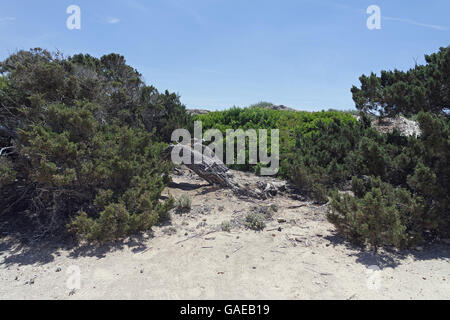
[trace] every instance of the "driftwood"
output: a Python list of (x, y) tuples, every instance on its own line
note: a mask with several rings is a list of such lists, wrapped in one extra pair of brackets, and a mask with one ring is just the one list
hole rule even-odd
[[(224, 163), (218, 158), (214, 156), (212, 150), (198, 142), (193, 146), (193, 148), (188, 145), (179, 144), (175, 145), (171, 144), (166, 151), (169, 152), (173, 152), (181, 157), (184, 155), (185, 157), (189, 156), (190, 161), (186, 161), (189, 163), (182, 163), (188, 168), (194, 172), (199, 176), (211, 184), (217, 185), (224, 188), (230, 188), (236, 195), (240, 196), (258, 198), (262, 198), (262, 195), (247, 189), (248, 188), (243, 187), (236, 182), (234, 177)], [(196, 144), (199, 143), (202, 147), (197, 149), (202, 150), (202, 153), (196, 150)]]
[(15, 147), (11, 146), (9, 147), (5, 147), (0, 149), (0, 156), (9, 154), (13, 152), (14, 148)]

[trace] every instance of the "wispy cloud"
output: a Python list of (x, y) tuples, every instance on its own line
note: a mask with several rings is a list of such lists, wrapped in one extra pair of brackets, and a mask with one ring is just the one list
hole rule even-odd
[(388, 20), (401, 22), (406, 23), (413, 25), (422, 27), (429, 28), (441, 31), (445, 31), (449, 29), (448, 28), (443, 26), (430, 24), (423, 23), (419, 22), (409, 19), (399, 18), (386, 16), (382, 15), (382, 19)]
[(0, 17), (0, 23), (8, 22), (13, 21), (17, 18), (13, 17)]
[(146, 7), (136, 0), (128, 0), (127, 2), (128, 6), (134, 9), (136, 9), (142, 11), (147, 11), (147, 7)]
[(107, 23), (111, 24), (115, 24), (120, 22), (120, 19), (115, 17), (110, 17), (107, 19)]
[[(387, 16), (386, 17), (383, 13), (383, 7), (381, 7), (381, 15), (382, 19), (387, 20), (400, 22), (422, 27), (428, 28), (441, 31), (445, 31), (449, 30), (449, 28), (445, 26), (424, 23), (420, 22), (410, 19)], [(345, 9), (349, 9), (353, 11), (361, 13), (366, 14), (366, 10), (364, 9), (355, 8), (345, 4), (327, 1), (325, 0), (321, 1), (319, 0), (319, 2), (320, 3), (333, 6)], [(318, 1), (318, 0), (314, 0), (314, 1)]]

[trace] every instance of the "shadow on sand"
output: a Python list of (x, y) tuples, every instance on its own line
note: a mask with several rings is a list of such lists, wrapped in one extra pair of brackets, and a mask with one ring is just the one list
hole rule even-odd
[[(95, 257), (99, 259), (104, 258), (108, 253), (127, 248), (136, 254), (148, 249), (148, 240), (155, 236), (150, 232), (144, 233), (121, 240), (102, 245), (82, 244), (72, 237), (63, 232), (64, 236), (49, 236), (36, 239), (36, 230), (31, 229), (29, 224), (19, 214), (13, 218), (3, 219), (0, 223), (0, 267), (32, 265), (44, 265), (51, 262), (64, 251), (69, 253), (69, 257), (75, 259), (82, 257)], [(352, 244), (335, 234), (323, 238), (329, 241), (331, 246), (344, 246), (349, 252), (349, 256), (356, 256), (356, 262), (368, 267), (374, 265), (380, 268), (394, 268), (399, 265), (409, 256), (416, 260), (430, 260), (434, 259), (445, 260), (450, 260), (450, 245), (441, 243), (430, 243), (423, 245), (423, 250), (398, 250), (390, 248), (380, 249), (376, 254), (369, 250)], [(161, 223), (161, 225), (171, 225), (170, 219)]]
[[(0, 267), (9, 267), (15, 265), (19, 266), (30, 265), (44, 265), (51, 262), (64, 251), (69, 253), (69, 257), (75, 259), (79, 257), (96, 257), (100, 259), (105, 257), (107, 253), (128, 248), (134, 253), (138, 253), (147, 250), (148, 240), (154, 236), (151, 232), (143, 233), (120, 240), (104, 244), (84, 244), (79, 242), (72, 236), (63, 231), (60, 233), (64, 235), (49, 235), (40, 237), (37, 231), (31, 227), (32, 224), (20, 223), (19, 220), (23, 222), (23, 217), (11, 217), (0, 222)], [(170, 221), (165, 221), (160, 224), (165, 225), (170, 224)]]
[(356, 262), (364, 265), (367, 267), (372, 266), (376, 266), (381, 269), (388, 268), (394, 268), (401, 264), (406, 258), (411, 257), (415, 260), (432, 260), (436, 259), (443, 260), (450, 260), (450, 245), (435, 242), (435, 243), (423, 244), (423, 250), (400, 250), (393, 248), (387, 248), (379, 249), (377, 253), (374, 253), (373, 251), (351, 243), (339, 236), (334, 234), (329, 236), (323, 237), (330, 242), (332, 246), (344, 246), (351, 252), (348, 256), (356, 257)]

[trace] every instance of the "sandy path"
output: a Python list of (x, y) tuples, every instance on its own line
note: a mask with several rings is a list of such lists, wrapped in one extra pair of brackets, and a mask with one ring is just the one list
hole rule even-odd
[[(334, 234), (332, 225), (325, 220), (325, 207), (316, 207), (309, 203), (296, 201), (283, 196), (264, 201), (244, 201), (236, 199), (229, 191), (215, 190), (199, 181), (200, 187), (194, 185), (191, 177), (174, 177), (176, 183), (190, 183), (165, 190), (176, 197), (185, 192), (193, 196), (193, 206), (190, 214), (173, 214), (171, 225), (155, 227), (152, 236), (144, 235), (136, 239), (128, 239), (114, 246), (95, 248), (60, 249), (50, 246), (29, 250), (13, 246), (4, 238), (0, 244), (0, 299), (250, 299), (450, 299), (450, 246), (443, 244), (430, 245), (422, 251), (412, 251), (395, 254), (382, 253), (377, 256), (347, 244)], [(277, 204), (278, 210), (263, 232), (256, 232), (242, 228), (234, 228), (231, 232), (215, 231), (222, 222), (243, 216), (254, 207), (267, 206), (272, 203)], [(80, 288), (72, 291), (67, 282), (74, 279), (74, 270), (80, 270)], [(374, 264), (381, 270), (372, 270)], [(287, 222), (278, 222), (279, 217)]]

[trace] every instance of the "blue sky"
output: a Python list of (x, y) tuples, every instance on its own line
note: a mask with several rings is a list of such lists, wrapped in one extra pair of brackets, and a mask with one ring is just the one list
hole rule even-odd
[[(396, 68), (403, 70), (413, 67), (415, 59), (420, 63), (424, 63), (423, 54), (437, 51), (439, 47), (450, 45), (450, 1), (446, 0), (373, 0), (369, 1), (331, 0), (137, 0), (69, 0), (10, 1), (0, 0), (0, 56), (2, 60), (17, 50), (41, 47), (52, 51), (59, 50), (68, 55), (83, 52), (96, 56), (116, 52), (125, 56), (128, 63), (141, 72), (147, 84), (152, 84), (160, 90), (168, 89), (181, 95), (182, 103), (191, 108), (223, 109), (234, 105), (245, 106), (263, 100), (304, 110), (318, 110), (331, 108), (349, 109), (354, 107), (350, 91), (351, 86), (359, 83), (358, 78), (361, 74)], [(67, 30), (66, 25), (66, 8), (73, 3), (81, 8), (81, 30)], [(373, 4), (381, 7), (381, 30), (370, 30), (366, 27), (367, 7)]]

